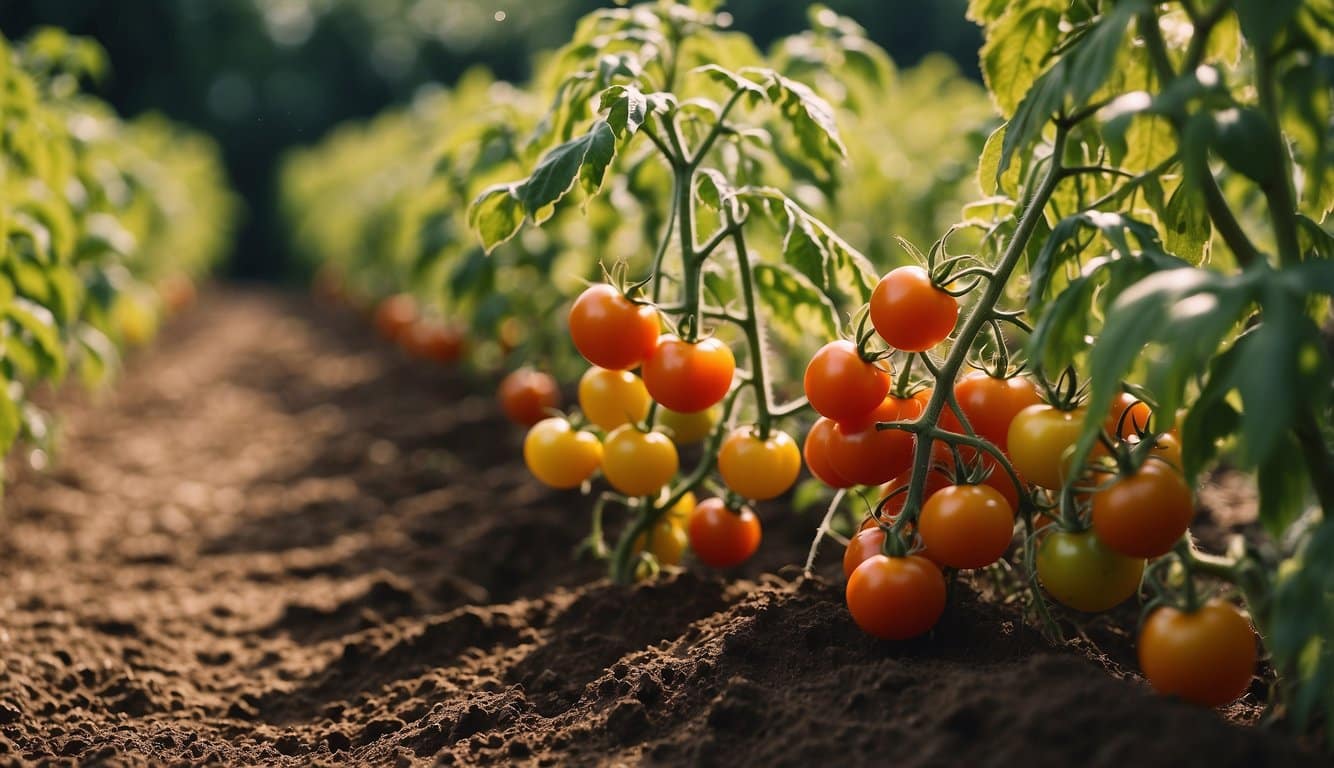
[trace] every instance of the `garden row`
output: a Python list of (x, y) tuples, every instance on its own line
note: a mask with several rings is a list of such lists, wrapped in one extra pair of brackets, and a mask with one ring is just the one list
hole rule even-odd
[[(1006, 573), (1037, 624), (1058, 635), (1054, 611), (1098, 612), (1141, 599), (1140, 662), (1157, 689), (1211, 706), (1228, 702), (1250, 685), (1260, 645), (1277, 675), (1274, 710), (1301, 727), (1317, 727), (1334, 707), (1334, 474), (1329, 317), (1334, 247), (1325, 219), (1334, 205), (1334, 143), (1329, 98), (1334, 27), (1312, 2), (972, 2), (968, 13), (987, 30), (980, 62), (1000, 123), (981, 144), (969, 141), (993, 114), (968, 85), (931, 64), (899, 74), (853, 22), (815, 6), (810, 29), (762, 53), (707, 2), (658, 2), (590, 14), (565, 48), (539, 61), (533, 84), (521, 89), (477, 75), (292, 159), (284, 191), (298, 244), (320, 266), (322, 290), (376, 311), (381, 330), (417, 354), (489, 368), (523, 366), (500, 387), (508, 412), (530, 428), (524, 457), (539, 480), (592, 496), (588, 553), (607, 559), (612, 579), (627, 582), (680, 562), (687, 544), (701, 563), (725, 568), (745, 559), (761, 541), (749, 503), (787, 495), (805, 465), (813, 477), (788, 497), (800, 508), (827, 501), (806, 568), (827, 536), (844, 542), (850, 614), (867, 633), (896, 640), (928, 633), (947, 607), (947, 579), (984, 568)], [(1221, 461), (1258, 480), (1260, 531), (1223, 554), (1203, 554), (1189, 536), (1197, 478)], [(560, 415), (557, 384), (581, 370), (579, 408)], [(696, 441), (697, 464), (683, 468), (679, 447)]]
[(58, 386), (72, 374), (92, 387), (113, 376), (124, 350), (151, 340), (162, 317), (191, 303), (195, 281), (224, 255), (237, 206), (228, 193), (220, 158), (211, 141), (152, 114), (127, 121), (81, 87), (106, 75), (105, 55), (95, 43), (46, 28), (16, 46), (0, 37), (0, 331), (4, 349), (0, 361), (0, 450), (6, 453), (17, 441), (31, 447), (37, 464), (49, 453), (50, 418), (32, 399), (44, 385)]

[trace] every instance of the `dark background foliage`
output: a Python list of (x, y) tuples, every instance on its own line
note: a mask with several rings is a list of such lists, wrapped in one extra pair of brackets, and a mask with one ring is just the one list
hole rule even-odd
[[(231, 0), (0, 0), (0, 33), (17, 40), (37, 26), (53, 25), (96, 38), (109, 52), (113, 72), (97, 89), (125, 116), (153, 109), (208, 131), (221, 143), (233, 183), (248, 205), (230, 270), (235, 278), (283, 277), (286, 265), (274, 202), (276, 161), (285, 148), (314, 141), (338, 122), (371, 114), (410, 97), (424, 83), (453, 81), (466, 67), (483, 63), (503, 78), (521, 80), (528, 76), (529, 52), (557, 47), (568, 38), (577, 18), (594, 8), (611, 4), (592, 0)], [(943, 50), (974, 74), (981, 32), (963, 18), (964, 0), (830, 0), (828, 6), (861, 22), (901, 65), (910, 65), (932, 50)], [(806, 3), (765, 0), (731, 0), (725, 7), (737, 27), (750, 33), (761, 45), (806, 27)]]

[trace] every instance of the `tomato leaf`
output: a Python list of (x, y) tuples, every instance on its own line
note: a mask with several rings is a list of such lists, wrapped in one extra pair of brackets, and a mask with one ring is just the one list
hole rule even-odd
[(586, 191), (591, 195), (600, 189), (604, 173), (616, 153), (616, 134), (605, 120), (595, 121), (587, 133), (563, 143), (546, 153), (528, 178), (514, 187), (513, 192), (529, 215), (539, 224), (551, 216), (553, 206), (572, 190), (577, 180), (581, 181)]
[(1308, 490), (1308, 478), (1304, 463), (1294, 458), (1301, 455), (1301, 446), (1291, 432), (1282, 432), (1274, 452), (1257, 466), (1256, 478), (1259, 501), (1259, 520), (1267, 532), (1278, 541), (1300, 516), (1306, 507)]
[(986, 40), (980, 51), (980, 64), (983, 76), (996, 107), (1004, 117), (1011, 117), (1034, 81), (1042, 71), (1054, 46), (1060, 35), (1061, 8), (1059, 3), (1032, 4), (1026, 3), (1015, 3), (989, 28)]
[(1212, 238), (1212, 224), (1206, 207), (1193, 186), (1183, 184), (1178, 186), (1165, 207), (1162, 223), (1165, 231), (1165, 245), (1167, 251), (1196, 266), (1207, 262)]
[(498, 245), (512, 238), (523, 224), (524, 210), (514, 184), (502, 184), (486, 188), (473, 202), (469, 207), (467, 216), (469, 226), (478, 236), (486, 252), (490, 253)]
[(837, 336), (839, 326), (837, 309), (822, 290), (789, 264), (760, 263), (753, 266), (752, 271), (759, 299), (771, 308), (770, 320), (782, 323), (799, 334), (809, 333), (811, 329), (809, 322), (816, 322), (820, 332), (831, 338)]

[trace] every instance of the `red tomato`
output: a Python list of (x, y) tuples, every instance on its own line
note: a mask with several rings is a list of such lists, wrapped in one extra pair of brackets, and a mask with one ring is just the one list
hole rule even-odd
[(843, 559), (843, 570), (845, 579), (850, 578), (853, 572), (864, 561), (876, 555), (883, 554), (883, 546), (885, 538), (885, 532), (871, 519), (871, 527), (864, 527), (849, 540)]
[(804, 390), (813, 409), (822, 416), (838, 421), (862, 421), (883, 401), (889, 390), (890, 380), (888, 373), (877, 364), (866, 362), (860, 357), (855, 344), (846, 340), (838, 340), (826, 344), (817, 351), (806, 368), (804, 379)]
[(657, 341), (660, 326), (657, 310), (651, 306), (632, 302), (611, 285), (598, 284), (589, 287), (577, 298), (571, 308), (568, 320), (570, 335), (577, 349), (592, 364), (606, 369), (619, 370), (633, 368), (652, 354)]
[[(999, 379), (979, 371), (966, 376), (955, 385), (954, 391), (956, 399), (976, 434), (994, 444), (1003, 452), (1007, 451), (1010, 424), (1018, 413), (1028, 407), (1042, 402), (1037, 387), (1032, 381), (1022, 377)], [(941, 414), (940, 425), (945, 429), (956, 432), (964, 432), (962, 425), (952, 409), (946, 407)]]
[(689, 543), (697, 558), (706, 565), (716, 568), (729, 568), (740, 564), (750, 558), (758, 548), (762, 536), (760, 521), (748, 507), (743, 507), (739, 510), (729, 510), (721, 498), (713, 497), (700, 502), (691, 515), (688, 524)]
[(1168, 553), (1186, 532), (1193, 517), (1194, 507), (1191, 490), (1177, 470), (1161, 462), (1149, 460), (1135, 474), (1123, 477), (1092, 495), (1092, 527), (1106, 546), (1124, 555), (1141, 558), (1154, 558)]
[(377, 329), (383, 338), (390, 341), (398, 341), (404, 332), (416, 321), (418, 314), (416, 300), (409, 294), (396, 294), (381, 301), (376, 307), (374, 321)]
[(896, 268), (884, 276), (874, 289), (870, 302), (870, 316), (875, 329), (886, 342), (897, 349), (912, 352), (925, 351), (944, 341), (953, 330), (958, 316), (958, 303), (953, 297), (933, 284), (927, 271), (921, 267), (913, 265)]
[(412, 325), (399, 339), (407, 352), (415, 357), (445, 364), (457, 361), (462, 353), (464, 342), (462, 334), (455, 328), (440, 321), (423, 319)]
[(709, 337), (692, 344), (670, 334), (664, 334), (658, 339), (657, 346), (650, 357), (644, 361), (641, 375), (652, 398), (668, 409), (680, 412), (693, 412), (704, 411), (723, 399), (730, 388), (735, 368), (735, 360), (730, 348), (718, 339)]
[(1148, 405), (1128, 393), (1123, 392), (1114, 399), (1104, 425), (1106, 432), (1114, 438), (1125, 439), (1150, 429), (1152, 413)]
[(935, 561), (956, 568), (982, 568), (998, 561), (1008, 548), (1013, 536), (1014, 518), (1012, 509), (999, 492), (985, 485), (953, 485), (945, 488), (932, 495), (923, 506), (918, 522), (919, 535)]
[(1257, 659), (1255, 634), (1247, 617), (1237, 607), (1216, 597), (1191, 614), (1169, 606), (1157, 608), (1145, 621), (1139, 633), (1138, 652), (1141, 669), (1154, 689), (1162, 694), (1176, 696), (1204, 707), (1218, 707), (1235, 700), (1245, 693), (1251, 682)]
[(803, 454), (807, 468), (816, 479), (833, 488), (847, 488), (855, 485), (839, 475), (833, 468), (830, 458), (830, 444), (836, 424), (833, 420), (821, 416), (811, 427), (804, 442)]
[(560, 402), (560, 395), (555, 379), (548, 374), (525, 367), (515, 370), (502, 379), (497, 393), (503, 410), (510, 420), (522, 426), (531, 426), (547, 417), (549, 410), (557, 408)]
[(869, 634), (882, 639), (903, 640), (924, 634), (936, 624), (944, 610), (946, 599), (946, 585), (939, 568), (929, 560), (921, 556), (894, 557), (876, 554), (862, 562), (849, 577), (845, 594), (850, 613), (858, 627)]
[(837, 424), (829, 441), (831, 467), (837, 475), (858, 485), (881, 485), (910, 468), (915, 441), (913, 434), (901, 430), (876, 428), (876, 423), (915, 419), (921, 415), (924, 406), (920, 398), (897, 398), (891, 395), (885, 398), (865, 422)]

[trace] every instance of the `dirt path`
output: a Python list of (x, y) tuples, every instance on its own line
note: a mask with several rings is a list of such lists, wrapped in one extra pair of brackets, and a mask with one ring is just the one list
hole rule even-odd
[[(42, 474), (13, 462), (0, 532), (0, 763), (71, 762), (289, 764), (617, 764), (1182, 765), (1317, 764), (1267, 732), (1230, 725), (1215, 715), (1155, 698), (1119, 671), (1127, 649), (1053, 649), (1017, 627), (1009, 610), (977, 600), (968, 588), (948, 623), (927, 641), (897, 646), (867, 640), (848, 621), (835, 583), (802, 580), (782, 565), (799, 561), (812, 527), (777, 504), (764, 510), (766, 546), (737, 582), (691, 573), (626, 591), (597, 580), (597, 569), (567, 557), (587, 524), (580, 499), (539, 489), (516, 462), (518, 437), (495, 413), (482, 385), (405, 361), (370, 337), (359, 320), (280, 293), (233, 289), (211, 292), (151, 350), (134, 357), (121, 384), (107, 397), (62, 396), (63, 437), (54, 468)], [(1243, 720), (1255, 711), (1251, 701), (1231, 713)]]

